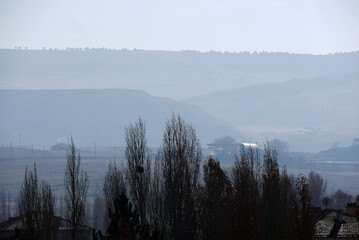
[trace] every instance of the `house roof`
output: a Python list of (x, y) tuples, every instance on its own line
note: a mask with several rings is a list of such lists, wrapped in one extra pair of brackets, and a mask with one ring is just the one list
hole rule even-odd
[[(18, 229), (23, 229), (23, 221), (25, 217), (23, 214), (22, 216), (14, 217), (10, 217), (7, 221), (1, 222), (0, 223), (0, 231), (13, 231), (17, 228)], [(55, 229), (60, 230), (70, 230), (72, 225), (72, 222), (68, 220), (58, 216), (54, 216), (54, 219)], [(84, 225), (81, 225), (81, 230), (91, 230), (93, 229), (89, 227)]]
[(0, 222), (0, 231), (3, 230), (15, 230), (15, 228), (19, 228), (19, 229), (23, 228), (23, 224), (22, 221), (23, 217), (21, 216), (17, 216), (19, 217), (11, 217), (6, 221)]
[[(330, 209), (325, 209), (327, 210), (322, 210), (318, 212), (317, 217), (317, 222), (316, 226), (317, 230), (317, 236), (320, 237), (344, 238), (347, 237), (359, 237), (359, 220), (354, 216), (346, 213), (342, 213), (341, 211)], [(338, 214), (342, 214), (342, 219), (338, 218)]]
[(240, 143), (245, 147), (258, 148), (258, 145), (254, 143)]

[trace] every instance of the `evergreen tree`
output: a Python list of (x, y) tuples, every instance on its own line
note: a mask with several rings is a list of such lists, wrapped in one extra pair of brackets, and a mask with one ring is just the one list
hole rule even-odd
[(110, 222), (107, 232), (108, 234), (108, 239), (112, 239), (129, 240), (139, 239), (140, 226), (139, 221), (139, 216), (136, 211), (133, 207), (132, 203), (130, 203), (125, 193), (122, 192), (114, 201), (114, 209), (109, 208), (108, 211)]

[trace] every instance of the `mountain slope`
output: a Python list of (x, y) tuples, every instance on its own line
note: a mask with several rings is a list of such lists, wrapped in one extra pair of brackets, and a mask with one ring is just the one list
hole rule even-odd
[(121, 89), (121, 90), (0, 90), (0, 143), (6, 145), (18, 143), (19, 133), (22, 138), (22, 144), (42, 146), (46, 144), (47, 148), (56, 143), (57, 138), (66, 138), (73, 135), (77, 144), (84, 146), (91, 146), (95, 140), (97, 145), (110, 146), (117, 144), (124, 145), (124, 130), (127, 125), (142, 116), (147, 126), (147, 135), (150, 146), (160, 146), (166, 119), (170, 118), (172, 113), (180, 113), (182, 117), (196, 127), (198, 136), (203, 144), (210, 142), (219, 136), (231, 134), (240, 139), (240, 133), (234, 128), (229, 126), (224, 122), (216, 119), (198, 107), (183, 103), (177, 102), (168, 98), (154, 97), (142, 91)]
[(277, 83), (265, 84), (225, 91), (215, 92), (207, 95), (197, 96), (189, 99), (187, 102), (201, 107), (212, 114), (227, 120), (236, 125), (262, 125), (289, 126), (296, 126), (341, 125), (351, 123), (355, 123), (359, 118), (359, 75), (336, 78), (319, 78), (306, 80), (300, 79)]
[(345, 145), (350, 144), (353, 138), (359, 136), (359, 74), (342, 77), (303, 79), (299, 79), (278, 83), (263, 84), (249, 87), (240, 88), (228, 91), (221, 91), (191, 98), (187, 102), (199, 106), (214, 116), (226, 120), (246, 134), (251, 135), (260, 140), (267, 138), (280, 138), (289, 142), (292, 150), (303, 151), (320, 151), (328, 148), (335, 142)]

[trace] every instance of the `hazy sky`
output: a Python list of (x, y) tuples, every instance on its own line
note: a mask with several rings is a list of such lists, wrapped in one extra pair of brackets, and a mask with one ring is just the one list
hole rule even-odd
[(175, 50), (193, 50), (206, 51), (210, 50), (223, 51), (281, 51), (301, 53), (323, 53), (359, 50), (359, 0), (235, 0), (231, 1), (219, 0), (112, 0), (0, 0), (0, 48), (13, 48), (17, 46), (32, 48), (103, 47), (119, 49), (124, 48)]

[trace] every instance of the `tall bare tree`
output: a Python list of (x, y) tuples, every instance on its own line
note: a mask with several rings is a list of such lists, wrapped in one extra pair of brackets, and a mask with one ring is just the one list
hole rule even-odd
[(317, 207), (319, 207), (321, 206), (322, 198), (325, 196), (327, 187), (327, 180), (324, 180), (320, 174), (313, 171), (311, 171), (308, 176), (308, 180), (309, 188), (312, 198), (312, 204)]
[(21, 187), (20, 194), (19, 210), (20, 214), (25, 216), (24, 221), (25, 234), (25, 238), (30, 239), (35, 239), (40, 237), (39, 233), (40, 225), (40, 219), (39, 215), (41, 210), (38, 181), (36, 165), (35, 163), (33, 171), (28, 171), (27, 167), (26, 165), (24, 180)]
[(102, 232), (100, 233), (105, 233), (106, 231), (105, 219), (106, 214), (108, 211), (108, 209), (106, 209), (106, 204), (105, 199), (100, 196), (97, 193), (92, 207), (93, 228), (98, 229)]
[(6, 220), (8, 216), (7, 215), (7, 205), (6, 200), (7, 202), (5, 191), (3, 186), (0, 190), (0, 221), (2, 221)]
[(115, 162), (110, 162), (108, 166), (108, 168), (104, 181), (103, 191), (105, 200), (104, 223), (103, 231), (107, 229), (109, 225), (109, 211), (113, 211), (115, 208), (115, 200), (119, 197), (121, 193), (126, 193), (127, 192), (123, 168), (122, 169), (118, 168), (118, 167)]
[(62, 195), (57, 198), (58, 205), (56, 213), (56, 215), (61, 217), (65, 217), (64, 210), (65, 206), (64, 205), (64, 195), (63, 197)]
[(268, 240), (281, 238), (282, 232), (280, 228), (281, 224), (280, 223), (283, 218), (281, 208), (284, 206), (277, 203), (280, 201), (281, 194), (280, 190), (280, 173), (279, 169), (277, 153), (276, 149), (272, 147), (268, 144), (266, 144), (263, 159), (262, 184), (262, 211), (261, 231), (263, 234), (264, 239), (268, 239)]
[(162, 153), (162, 167), (164, 184), (165, 212), (169, 229), (168, 234), (169, 239), (193, 239), (196, 233), (196, 216), (194, 200), (194, 195), (198, 184), (201, 159), (201, 147), (194, 128), (188, 124), (179, 116), (173, 114), (171, 119), (167, 121), (163, 138)]
[(226, 173), (220, 168), (220, 162), (213, 159), (214, 158), (209, 158), (204, 164), (203, 168), (204, 174), (203, 181), (204, 179), (203, 195), (201, 203), (202, 213), (202, 238), (207, 240), (216, 239), (230, 239), (230, 226), (234, 223), (230, 220), (232, 219), (233, 206), (232, 202), (233, 198), (232, 194), (233, 190), (232, 185)]
[(41, 193), (40, 197), (41, 205), (41, 218), (42, 226), (43, 232), (42, 230), (43, 238), (46, 239), (52, 239), (54, 236), (54, 230), (53, 226), (54, 222), (54, 213), (55, 197), (52, 193), (51, 187), (47, 182), (43, 181), (42, 181), (40, 193)]
[(340, 189), (339, 189), (333, 194), (332, 194), (331, 198), (332, 202), (332, 206), (337, 209), (344, 209), (347, 205), (347, 203), (351, 203), (352, 202), (354, 197), (350, 194), (345, 192)]
[(21, 215), (24, 215), (25, 237), (27, 239), (52, 239), (53, 235), (53, 230), (54, 208), (55, 199), (52, 193), (50, 185), (44, 181), (39, 186), (36, 165), (35, 163), (33, 171), (28, 171), (27, 167), (26, 167), (24, 180), (21, 187), (20, 194), (19, 211)]
[(163, 195), (165, 190), (163, 180), (161, 160), (161, 153), (157, 153), (153, 166), (153, 173), (151, 176), (151, 181), (149, 197), (150, 211), (149, 215), (150, 223), (153, 229), (158, 231), (165, 232), (166, 223), (165, 219), (164, 208), (165, 203)]
[(357, 195), (356, 202), (356, 206), (357, 208), (356, 213), (355, 213), (359, 221), (359, 195)]
[(86, 224), (86, 215), (85, 217), (86, 205), (87, 193), (89, 185), (89, 180), (86, 172), (80, 166), (81, 160), (80, 153), (77, 154), (73, 139), (71, 137), (71, 143), (70, 150), (66, 153), (67, 158), (67, 162), (65, 170), (65, 193), (66, 213), (66, 217), (72, 222), (71, 229), (71, 235), (73, 240), (81, 238), (79, 232), (81, 225)]
[(296, 225), (298, 217), (298, 209), (296, 196), (294, 182), (294, 175), (289, 176), (287, 172), (286, 168), (284, 168), (281, 173), (280, 180), (280, 200), (278, 204), (281, 206), (280, 210), (281, 218), (279, 223), (280, 227), (281, 235), (281, 239), (289, 239), (296, 240), (298, 236)]
[(15, 211), (12, 211), (11, 196), (10, 190), (7, 195), (7, 205), (6, 203), (7, 208), (6, 213), (6, 217), (8, 218), (12, 216), (16, 216), (19, 214), (16, 214), (16, 212), (18, 209), (19, 208), (15, 208)]
[(258, 239), (259, 235), (260, 221), (259, 221), (260, 179), (260, 164), (259, 153), (257, 149), (247, 148), (241, 147), (239, 157), (236, 154), (234, 166), (232, 168), (232, 175), (234, 191), (234, 199), (235, 205), (234, 209), (236, 218), (233, 225), (235, 237), (243, 239)]
[(298, 240), (310, 240), (315, 238), (315, 213), (312, 205), (311, 204), (311, 197), (309, 189), (308, 179), (303, 175), (299, 174), (296, 179), (296, 189), (299, 196), (299, 220), (297, 225), (298, 227)]
[(145, 124), (141, 118), (139, 118), (138, 121), (126, 128), (125, 138), (126, 144), (125, 154), (127, 162), (127, 174), (126, 174), (129, 185), (130, 190), (130, 194), (134, 205), (139, 214), (141, 227), (142, 227), (147, 223), (148, 203), (149, 191), (151, 176), (151, 154), (149, 149), (147, 145)]

